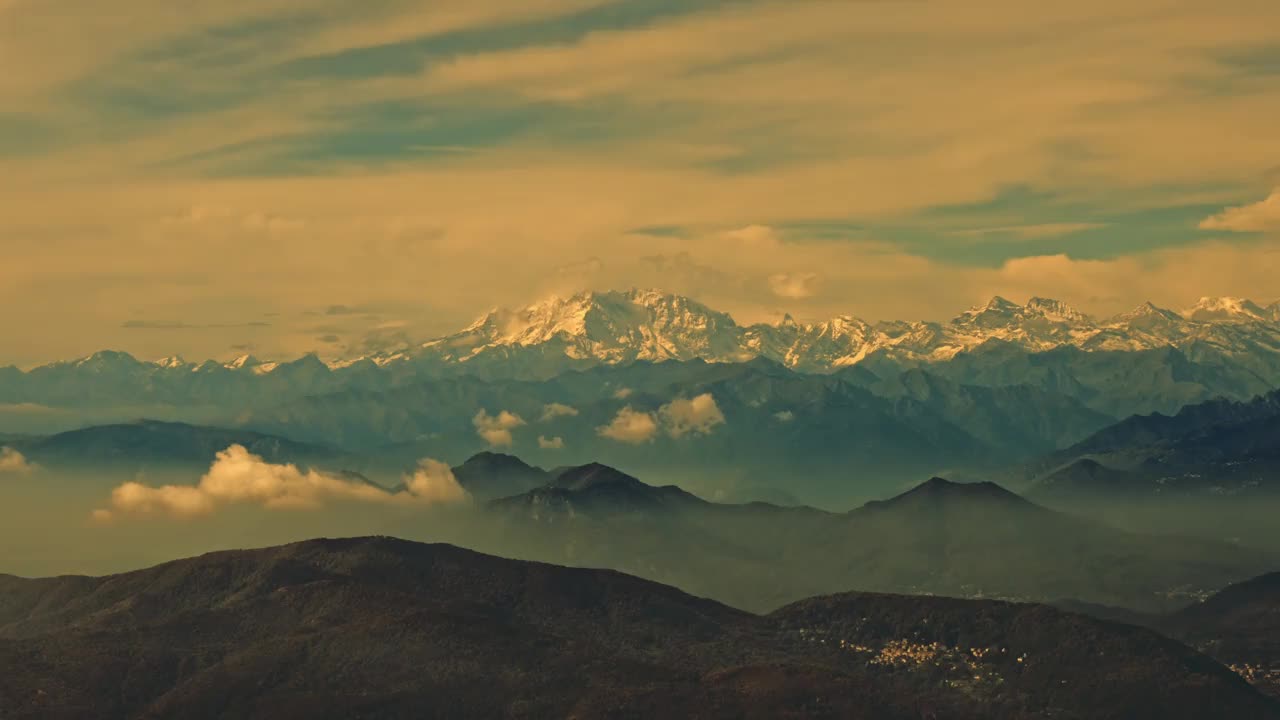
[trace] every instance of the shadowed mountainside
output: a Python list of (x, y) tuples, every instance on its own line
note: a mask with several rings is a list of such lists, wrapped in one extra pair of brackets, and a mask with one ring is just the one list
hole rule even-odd
[(9, 718), (467, 718), (610, 717), (961, 719), (1173, 720), (1226, 717), (1265, 720), (1280, 717), (1280, 710), (1235, 675), (1200, 654), (1143, 629), (1106, 623), (1041, 606), (856, 594), (809, 600), (762, 617), (618, 573), (504, 560), (442, 545), (423, 545), (384, 538), (312, 541), (268, 549), (217, 553), (118, 576), (35, 580), (0, 577), (0, 703)]
[(1280, 698), (1280, 573), (1271, 573), (1226, 588), (1204, 601), (1155, 622), (1156, 628), (1193, 646), (1229, 665), (1272, 696)]
[(802, 597), (852, 589), (1039, 600), (1064, 598), (1164, 612), (1184, 604), (1187, 596), (1211, 591), (1276, 566), (1276, 556), (1227, 543), (1127, 532), (1039, 506), (992, 483), (958, 483), (936, 478), (900, 495), (844, 514), (758, 503), (735, 505), (706, 502), (675, 487), (653, 487), (611, 468), (595, 464), (563, 470), (543, 487), (487, 504), (490, 521), (478, 523), (467, 543), (529, 559), (583, 566), (615, 568), (752, 609), (766, 610)]

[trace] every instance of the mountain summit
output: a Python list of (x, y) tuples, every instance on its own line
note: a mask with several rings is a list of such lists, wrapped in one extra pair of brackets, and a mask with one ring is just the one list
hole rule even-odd
[(517, 310), (493, 310), (459, 333), (425, 343), (417, 350), (457, 361), (466, 361), (488, 352), (508, 348), (549, 348), (573, 360), (596, 360), (613, 363), (635, 360), (693, 359), (731, 355), (738, 349), (739, 328), (731, 317), (688, 298), (652, 290), (633, 290), (625, 292), (583, 292), (567, 298), (551, 298)]
[(567, 298), (552, 298), (517, 310), (493, 310), (462, 331), (375, 358), (381, 364), (398, 361), (446, 365), (466, 365), (482, 374), (501, 363), (507, 374), (534, 376), (551, 374), (568, 368), (631, 362), (698, 359), (715, 362), (736, 362), (763, 356), (796, 370), (824, 372), (855, 364), (873, 356), (910, 364), (944, 361), (994, 341), (1037, 353), (1069, 346), (1088, 351), (1134, 351), (1202, 344), (1230, 351), (1245, 351), (1261, 346), (1280, 347), (1280, 326), (1275, 313), (1246, 300), (1208, 297), (1181, 315), (1147, 303), (1133, 312), (1099, 321), (1058, 300), (1035, 296), (1022, 305), (998, 296), (944, 323), (888, 321), (873, 324), (848, 315), (813, 323), (799, 322), (789, 315), (777, 324), (738, 325), (732, 317), (689, 298), (653, 290), (632, 290), (624, 292), (583, 292)]
[(802, 322), (787, 314), (781, 322), (740, 325), (729, 315), (688, 297), (652, 290), (626, 291), (588, 292), (546, 299), (519, 309), (493, 309), (459, 332), (369, 355), (324, 362), (313, 354), (287, 362), (271, 362), (246, 355), (228, 363), (190, 363), (174, 357), (147, 363), (121, 352), (100, 352), (78, 361), (54, 363), (27, 371), (0, 372), (0, 402), (48, 402), (52, 395), (63, 404), (80, 404), (86, 392), (77, 382), (96, 382), (95, 393), (102, 393), (104, 380), (119, 388), (142, 386), (152, 395), (174, 393), (186, 404), (193, 398), (180, 390), (195, 383), (207, 397), (225, 398), (232, 391), (250, 399), (262, 396), (261, 386), (303, 386), (308, 395), (348, 388), (343, 378), (359, 378), (361, 387), (382, 388), (407, 378), (462, 373), (487, 378), (545, 379), (571, 370), (636, 362), (691, 361), (726, 363), (765, 358), (795, 371), (826, 373), (870, 361), (908, 367), (948, 362), (982, 349), (1041, 354), (1063, 349), (1105, 353), (1179, 350), (1198, 363), (1208, 352), (1242, 366), (1267, 383), (1280, 376), (1280, 303), (1266, 308), (1239, 298), (1205, 298), (1181, 313), (1148, 304), (1108, 319), (1095, 319), (1058, 300), (1035, 296), (1023, 305), (998, 296), (945, 322), (899, 321), (868, 322), (847, 314), (816, 322)]

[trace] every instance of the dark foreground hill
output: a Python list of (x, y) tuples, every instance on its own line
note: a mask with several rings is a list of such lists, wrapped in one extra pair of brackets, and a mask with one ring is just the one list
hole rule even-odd
[(1204, 601), (1156, 622), (1155, 627), (1200, 649), (1235, 669), (1271, 695), (1280, 698), (1280, 573), (1272, 573), (1228, 587)]
[(766, 616), (752, 615), (623, 574), (498, 559), (448, 546), (367, 538), (313, 541), (262, 550), (217, 553), (113, 577), (34, 580), (0, 577), (0, 715), (6, 718), (374, 718), (841, 718), (879, 720), (1048, 718), (1103, 720), (1280, 719), (1280, 709), (1227, 669), (1186, 647), (1145, 630), (1031, 605), (874, 595), (847, 595), (803, 601)]

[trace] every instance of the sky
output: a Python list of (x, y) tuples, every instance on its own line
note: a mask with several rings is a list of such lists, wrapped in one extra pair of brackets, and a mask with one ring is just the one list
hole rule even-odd
[(1203, 295), (1238, 295), (1266, 304), (1280, 299), (1280, 4), (1270, 0), (1084, 0), (1052, 4), (1007, 0), (363, 0), (227, 0), (197, 4), (156, 0), (0, 0), (0, 319), (0, 363), (26, 366), (112, 348), (147, 358), (342, 355), (456, 330), (487, 310), (584, 289), (655, 287), (691, 295), (746, 322), (849, 314), (874, 319), (945, 319), (994, 295), (1058, 297), (1097, 315), (1123, 311), (1146, 300), (1181, 308)]

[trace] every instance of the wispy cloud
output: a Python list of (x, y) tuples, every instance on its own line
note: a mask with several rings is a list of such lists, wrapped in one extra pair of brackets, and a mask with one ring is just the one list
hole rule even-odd
[(262, 321), (253, 321), (242, 323), (190, 323), (178, 320), (128, 320), (121, 324), (122, 328), (131, 329), (164, 330), (235, 328), (262, 328), (271, 327), (273, 323)]
[(769, 286), (775, 296), (787, 299), (797, 299), (808, 298), (817, 295), (820, 276), (817, 272), (802, 272), (800, 273), (780, 273), (772, 275), (768, 278)]
[[(125, 322), (206, 327), (238, 308), (269, 308), (287, 318), (331, 304), (336, 287), (350, 307), (417, 306), (412, 332), (363, 338), (366, 329), (343, 327), (353, 351), (454, 330), (488, 305), (520, 303), (549, 289), (658, 285), (697, 296), (748, 320), (788, 310), (811, 317), (846, 311), (871, 317), (940, 317), (975, 298), (1009, 290), (1036, 268), (1037, 294), (1063, 295), (1097, 313), (1180, 292), (1172, 271), (1097, 294), (1095, 278), (1135, 266), (1163, 268), (1217, 250), (1199, 230), (1267, 232), (1276, 225), (1267, 203), (1248, 205), (1280, 154), (1280, 91), (1270, 74), (1280, 5), (1238, 0), (1209, 3), (1086, 1), (1051, 7), (1001, 0), (920, 8), (913, 2), (643, 2), (639, 0), (444, 0), (434, 3), (229, 0), (171, 12), (162, 0), (8, 2), (0, 28), (0, 68), (0, 103), (0, 146), (0, 173), (24, 180), (7, 193), (0, 243), (13, 261), (0, 264), (0, 309), (11, 342), (0, 362), (47, 360), (122, 344), (137, 354), (207, 356), (247, 340), (228, 326), (197, 333), (120, 332)], [(1213, 262), (1248, 268), (1232, 294), (1261, 294), (1272, 252), (1260, 241)], [(272, 356), (315, 350), (317, 334), (283, 320), (251, 339)], [(937, 220), (935, 209), (1000, 201), (998, 213), (961, 224)], [(859, 227), (842, 238), (793, 229), (808, 221)], [(1206, 140), (1204, 128), (1232, 128)], [(1047, 209), (1035, 197), (1061, 199)]]
[(575, 407), (560, 403), (551, 403), (544, 406), (543, 412), (540, 419), (541, 422), (549, 422), (562, 417), (573, 417), (578, 415), (579, 411)]
[(1083, 222), (1071, 223), (1047, 223), (988, 227), (951, 231), (950, 234), (958, 237), (979, 238), (992, 235), (1005, 235), (1028, 240), (1062, 236), (1105, 227), (1105, 223)]
[(1222, 230), (1236, 232), (1259, 232), (1280, 230), (1280, 187), (1262, 201), (1242, 206), (1229, 208), (1204, 220), (1199, 227), (1206, 230)]

